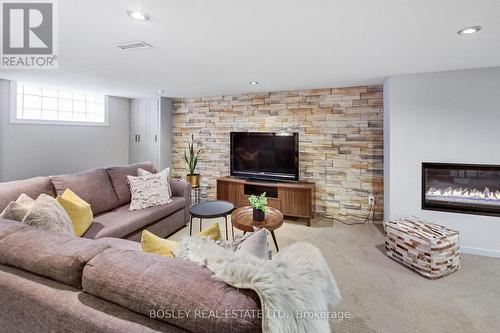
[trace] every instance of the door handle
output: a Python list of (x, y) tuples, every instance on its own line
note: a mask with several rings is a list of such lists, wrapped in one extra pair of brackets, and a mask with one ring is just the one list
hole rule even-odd
[(157, 142), (158, 141), (157, 138), (159, 136), (155, 135), (154, 137), (154, 141)]
[(135, 134), (134, 142), (137, 142), (137, 134)]

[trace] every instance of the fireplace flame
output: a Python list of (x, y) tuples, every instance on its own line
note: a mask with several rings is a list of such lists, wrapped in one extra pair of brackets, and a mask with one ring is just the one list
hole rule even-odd
[(439, 189), (432, 187), (426, 192), (426, 198), (431, 200), (448, 201), (468, 202), (472, 203), (491, 204), (500, 205), (500, 191), (490, 191), (488, 187), (485, 187), (483, 191), (475, 189), (463, 188), (455, 188), (449, 187), (445, 189)]

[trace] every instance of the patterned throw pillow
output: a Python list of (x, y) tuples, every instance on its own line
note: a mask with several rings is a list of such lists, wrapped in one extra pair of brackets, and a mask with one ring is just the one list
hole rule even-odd
[[(162, 174), (167, 176), (168, 189), (169, 193), (169, 197), (172, 197), (172, 194), (170, 185), (169, 180), (170, 182), (170, 168), (165, 168), (165, 169), (158, 173), (156, 174)], [(141, 168), (138, 168), (137, 172), (137, 176), (142, 176), (151, 175), (154, 174), (150, 172)]]
[(58, 232), (66, 234), (75, 235), (71, 219), (61, 204), (54, 198), (46, 194), (41, 194), (34, 202), (32, 206), (24, 217), (22, 222), (26, 224), (42, 230)]
[(0, 213), (0, 217), (7, 219), (18, 221), (22, 221), (22, 220), (29, 210), (35, 201), (34, 199), (23, 193), (22, 193), (16, 201), (11, 201), (7, 207)]
[(150, 207), (166, 204), (171, 202), (171, 192), (167, 173), (161, 173), (135, 177), (133, 176), (127, 176), (129, 181), (131, 196), (131, 202), (128, 210), (138, 210)]

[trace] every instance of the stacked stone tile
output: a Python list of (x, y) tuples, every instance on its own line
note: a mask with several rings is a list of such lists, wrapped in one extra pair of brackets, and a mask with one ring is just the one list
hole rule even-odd
[(385, 223), (386, 239), (386, 252), (388, 256), (398, 261), (414, 270), (420, 274), (428, 278), (433, 279), (448, 275), (460, 269), (459, 248), (459, 233), (436, 224), (428, 223), (420, 219), (412, 217), (391, 221)]
[(374, 221), (380, 222), (383, 218), (383, 107), (382, 86), (362, 86), (346, 88), (301, 90), (194, 98), (174, 99), (173, 134), (173, 168), (176, 176), (185, 177), (186, 167), (183, 157), (187, 138), (193, 133), (203, 151), (199, 163), (199, 172), (202, 176), (201, 197), (216, 198), (216, 178), (229, 174), (229, 132), (237, 131), (299, 132), (300, 166), (300, 179), (316, 182), (316, 211), (336, 218), (353, 220), (365, 218), (369, 211), (368, 194), (373, 194), (377, 200), (374, 209)]

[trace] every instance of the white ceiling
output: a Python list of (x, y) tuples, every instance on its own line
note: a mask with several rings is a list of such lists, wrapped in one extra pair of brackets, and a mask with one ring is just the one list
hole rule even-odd
[[(45, 71), (1, 71), (0, 78), (28, 81), (44, 81), (52, 84), (130, 97), (154, 95), (158, 88), (165, 90), (165, 97), (204, 96), (244, 92), (284, 90), (302, 88), (336, 87), (380, 83), (388, 76), (399, 74), (500, 66), (500, 1), (494, 0), (262, 0), (59, 0), (59, 45), (60, 63), (59, 70)], [(113, 45), (134, 40), (141, 40), (154, 45), (151, 50), (122, 51)], [(140, 9), (152, 15), (152, 20), (146, 23), (133, 21), (125, 13), (131, 9)], [(471, 25), (481, 25), (484, 29), (475, 35), (459, 36), (456, 31)], [(260, 81), (258, 86), (249, 86), (248, 81)]]

